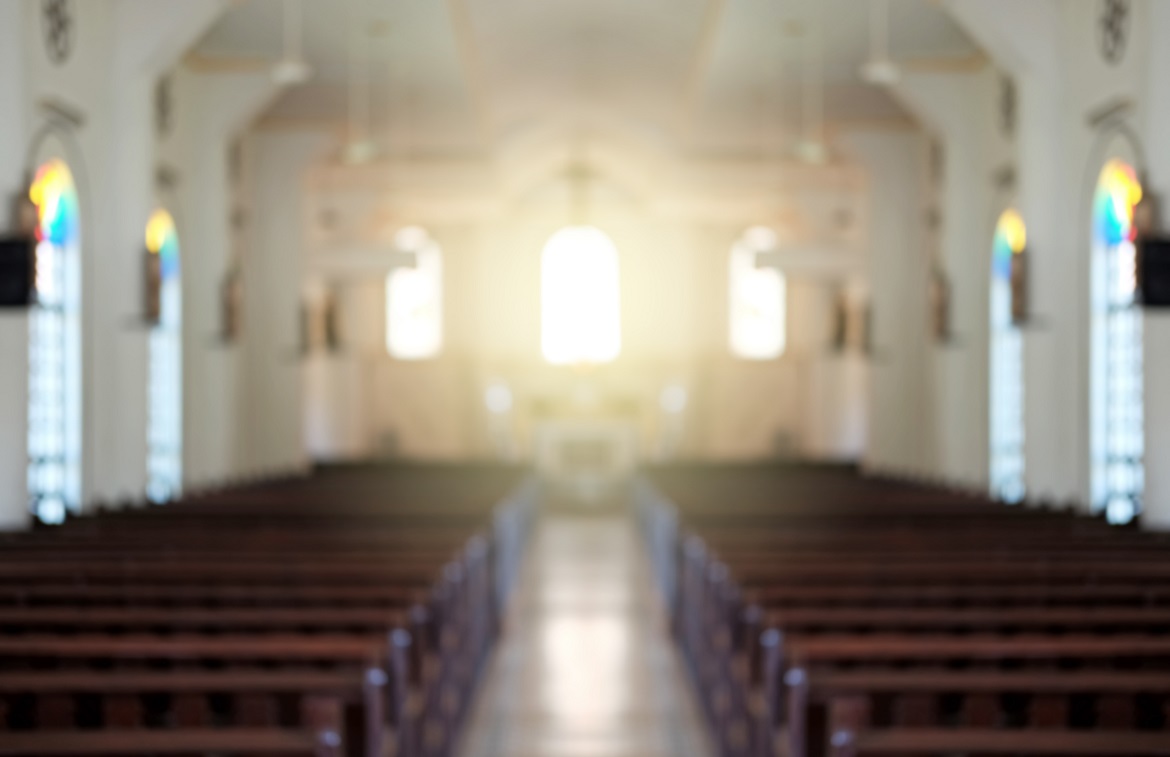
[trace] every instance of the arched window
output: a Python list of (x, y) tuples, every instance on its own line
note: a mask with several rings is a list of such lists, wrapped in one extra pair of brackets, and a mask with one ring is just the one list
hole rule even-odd
[(177, 232), (173, 218), (166, 210), (158, 209), (151, 216), (146, 227), (145, 241), (148, 254), (158, 257), (159, 287), (159, 318), (150, 335), (148, 418), (148, 497), (156, 503), (177, 497), (182, 485), (182, 317), (180, 251)]
[(1100, 173), (1093, 204), (1092, 233), (1092, 288), (1091, 411), (1092, 495), (1094, 508), (1105, 510), (1109, 522), (1126, 523), (1140, 512), (1144, 487), (1143, 388), (1142, 321), (1136, 295), (1136, 260), (1134, 210), (1142, 196), (1142, 189), (1133, 167), (1119, 160), (1110, 160)]
[(415, 254), (415, 266), (394, 268), (386, 279), (386, 343), (388, 352), (392, 357), (403, 360), (421, 360), (436, 357), (442, 348), (443, 271), (441, 250), (425, 231), (416, 227), (410, 227), (400, 231), (395, 237), (395, 245), (400, 251)]
[(37, 208), (36, 303), (30, 314), (29, 349), (28, 484), (32, 513), (44, 523), (61, 523), (67, 512), (79, 509), (81, 497), (82, 398), (81, 393), (81, 286), (79, 201), (71, 172), (62, 160), (52, 159), (39, 166), (30, 190), (30, 199)]
[(1019, 213), (1012, 208), (1002, 213), (996, 226), (992, 249), (992, 268), (990, 302), (991, 351), (990, 384), (990, 468), (992, 493), (1003, 501), (1015, 503), (1022, 500), (1025, 492), (1024, 467), (1023, 366), (1022, 335), (1013, 317), (1013, 275), (1017, 257), (1023, 255), (1026, 244), (1026, 227)]
[(775, 249), (777, 242), (775, 233), (763, 227), (755, 227), (748, 230), (732, 248), (729, 261), (730, 349), (736, 357), (752, 360), (768, 360), (780, 357), (786, 349), (786, 277), (776, 268), (757, 267), (757, 254)]
[(616, 359), (621, 352), (620, 303), (620, 278), (618, 252), (610, 238), (598, 228), (590, 226), (571, 226), (562, 229), (552, 236), (543, 249), (541, 269), (541, 342), (543, 355), (548, 362), (559, 365), (608, 363)]

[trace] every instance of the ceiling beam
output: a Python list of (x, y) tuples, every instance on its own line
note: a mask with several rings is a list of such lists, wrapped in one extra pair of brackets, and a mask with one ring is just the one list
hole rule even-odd
[(980, 71), (991, 61), (983, 51), (963, 56), (944, 56), (901, 59), (896, 62), (899, 68), (912, 73), (972, 73)]
[(707, 0), (707, 5), (687, 80), (684, 85), (682, 111), (680, 122), (680, 134), (685, 141), (689, 136), (700, 106), (704, 86), (707, 80), (716, 48), (725, 10), (727, 6), (727, 0)]
[(479, 138), (483, 144), (490, 144), (492, 136), (492, 121), (485, 87), (482, 74), (483, 69), (482, 61), (476, 41), (470, 12), (466, 0), (447, 0), (447, 6), (460, 64)]
[(192, 70), (201, 73), (244, 73), (249, 74), (270, 71), (276, 61), (262, 57), (228, 56), (208, 55), (197, 52), (192, 52), (185, 56), (184, 63)]

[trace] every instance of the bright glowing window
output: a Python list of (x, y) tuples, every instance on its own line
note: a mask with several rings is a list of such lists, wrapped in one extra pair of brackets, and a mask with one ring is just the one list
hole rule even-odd
[(386, 279), (386, 343), (388, 352), (392, 357), (403, 360), (421, 360), (436, 357), (442, 348), (443, 306), (442, 257), (440, 248), (422, 229), (411, 227), (399, 232), (395, 239), (398, 250), (415, 254), (415, 267), (394, 268)]
[(560, 230), (549, 239), (542, 253), (541, 280), (541, 298), (542, 352), (548, 362), (559, 365), (608, 363), (616, 359), (621, 351), (620, 303), (620, 278), (618, 252), (610, 238), (598, 228), (589, 226), (572, 226)]
[(30, 190), (30, 199), (37, 208), (36, 303), (30, 314), (29, 332), (28, 481), (30, 504), (33, 514), (45, 523), (62, 523), (68, 511), (77, 511), (81, 498), (81, 323), (80, 208), (72, 174), (64, 161), (52, 159), (39, 166)]
[(148, 417), (148, 496), (152, 501), (161, 502), (177, 497), (181, 490), (182, 473), (182, 322), (180, 248), (174, 220), (166, 210), (158, 209), (149, 218), (145, 233), (146, 248), (149, 254), (158, 256), (161, 279), (159, 321), (150, 334)]
[(1019, 213), (1012, 208), (1000, 215), (993, 242), (990, 305), (991, 346), (990, 399), (991, 403), (990, 426), (991, 488), (994, 495), (1007, 502), (1020, 502), (1025, 494), (1024, 470), (1023, 365), (1022, 338), (1020, 330), (1013, 321), (1012, 306), (1013, 258), (1024, 253), (1026, 245), (1026, 227)]
[(1110, 160), (1100, 173), (1093, 204), (1091, 397), (1092, 401), (1092, 492), (1094, 508), (1103, 509), (1111, 523), (1127, 523), (1140, 512), (1144, 485), (1144, 458), (1142, 318), (1136, 295), (1136, 262), (1134, 210), (1142, 196), (1142, 188), (1133, 168), (1120, 160)]
[(732, 248), (729, 263), (730, 349), (735, 356), (751, 360), (768, 360), (780, 357), (786, 349), (786, 278), (778, 269), (757, 267), (757, 254), (776, 248), (776, 235), (768, 229), (757, 227), (748, 230)]

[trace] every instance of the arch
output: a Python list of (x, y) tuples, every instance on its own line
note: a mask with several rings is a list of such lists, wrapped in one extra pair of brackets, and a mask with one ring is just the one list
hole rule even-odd
[(1013, 277), (1018, 257), (1024, 254), (1027, 241), (1026, 225), (1017, 210), (1009, 208), (1001, 214), (996, 224), (992, 245), (990, 299), (990, 474), (992, 494), (1005, 502), (1014, 503), (1021, 502), (1025, 494), (1023, 341), (1021, 332), (1013, 316)]
[(394, 268), (388, 275), (386, 281), (386, 347), (390, 356), (402, 360), (423, 360), (437, 357), (441, 353), (443, 338), (443, 268), (441, 247), (420, 227), (408, 227), (399, 231), (395, 238), (395, 245), (400, 251), (415, 254), (415, 266)]
[(778, 243), (776, 232), (764, 227), (754, 227), (747, 230), (733, 246), (729, 256), (729, 341), (732, 355), (747, 360), (770, 360), (779, 358), (785, 353), (787, 341), (787, 281), (783, 272), (775, 268), (762, 268), (757, 266), (757, 254), (774, 250)]
[(1136, 258), (1134, 212), (1143, 195), (1135, 169), (1127, 162), (1115, 158), (1107, 161), (1099, 174), (1092, 205), (1090, 394), (1091, 398), (1091, 491), (1093, 508), (1104, 510), (1110, 523), (1128, 523), (1140, 512), (1144, 487), (1144, 458), (1142, 318), (1137, 299)]
[(29, 317), (28, 489), (32, 514), (45, 523), (61, 523), (68, 512), (75, 512), (80, 508), (82, 481), (82, 397), (80, 204), (73, 175), (65, 160), (50, 158), (38, 166), (28, 193), (37, 213), (36, 300)]
[(541, 262), (541, 345), (545, 360), (555, 365), (601, 364), (615, 361), (621, 350), (620, 268), (617, 248), (607, 234), (594, 226), (568, 226), (556, 232), (543, 247)]
[(158, 319), (150, 334), (149, 345), (147, 497), (157, 503), (178, 497), (182, 483), (182, 313), (181, 254), (177, 229), (173, 217), (167, 210), (159, 208), (152, 213), (145, 228), (145, 242), (147, 253), (156, 257), (159, 280), (159, 304)]

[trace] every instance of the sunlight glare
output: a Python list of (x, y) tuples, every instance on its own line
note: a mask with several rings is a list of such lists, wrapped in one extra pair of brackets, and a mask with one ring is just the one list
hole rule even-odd
[(443, 310), (442, 289), (442, 258), (439, 248), (432, 241), (416, 251), (417, 263), (414, 268), (395, 268), (387, 278), (386, 342), (389, 355), (400, 360), (423, 360), (437, 357), (442, 347)]
[(572, 226), (558, 231), (546, 244), (542, 257), (542, 352), (548, 362), (558, 365), (607, 363), (617, 358), (621, 350), (619, 269), (617, 248), (605, 233), (593, 226)]

